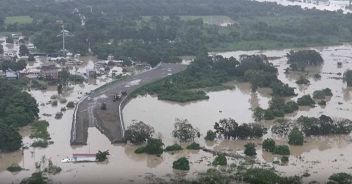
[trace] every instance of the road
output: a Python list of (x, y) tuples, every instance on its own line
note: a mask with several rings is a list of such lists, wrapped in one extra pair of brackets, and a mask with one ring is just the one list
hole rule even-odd
[[(96, 127), (113, 143), (123, 142), (125, 127), (123, 120), (122, 110), (129, 100), (128, 95), (123, 97), (122, 99), (116, 102), (113, 102), (113, 96), (118, 93), (119, 95), (122, 91), (126, 91), (129, 94), (140, 87), (149, 83), (151, 83), (173, 74), (177, 73), (186, 69), (187, 65), (177, 64), (169, 64), (163, 63), (158, 66), (150, 70), (133, 76), (121, 81), (115, 82), (92, 92), (81, 100), (77, 105), (74, 112), (71, 133), (71, 145), (83, 145), (87, 144), (88, 130), (89, 127)], [(106, 103), (107, 110), (101, 110), (101, 104)]]

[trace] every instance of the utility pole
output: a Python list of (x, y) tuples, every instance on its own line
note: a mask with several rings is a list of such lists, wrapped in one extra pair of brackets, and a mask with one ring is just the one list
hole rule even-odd
[(62, 51), (64, 54), (65, 56), (67, 52), (65, 45), (65, 38), (68, 36), (72, 36), (74, 35), (70, 34), (68, 30), (65, 30), (65, 27), (63, 22), (60, 24), (62, 24), (61, 27), (62, 28), (61, 33), (57, 35), (57, 37), (62, 36)]

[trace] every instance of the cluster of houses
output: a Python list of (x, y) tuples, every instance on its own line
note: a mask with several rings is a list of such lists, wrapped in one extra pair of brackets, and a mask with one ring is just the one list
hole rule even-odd
[(8, 79), (18, 79), (22, 77), (31, 78), (29, 79), (34, 79), (38, 78), (50, 80), (58, 80), (59, 78), (59, 74), (60, 68), (58, 67), (54, 64), (45, 64), (38, 68), (23, 69), (22, 71), (14, 71), (10, 69), (9, 69), (5, 71), (0, 70), (0, 77), (2, 77)]

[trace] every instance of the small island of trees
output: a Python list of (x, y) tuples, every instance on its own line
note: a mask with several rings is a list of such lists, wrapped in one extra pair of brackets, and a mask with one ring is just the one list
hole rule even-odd
[(287, 56), (288, 60), (287, 62), (290, 64), (290, 68), (294, 71), (304, 71), (305, 67), (310, 66), (316, 66), (322, 64), (324, 60), (323, 59), (320, 54), (320, 53), (314, 50), (303, 50), (295, 51), (291, 50), (286, 56)]

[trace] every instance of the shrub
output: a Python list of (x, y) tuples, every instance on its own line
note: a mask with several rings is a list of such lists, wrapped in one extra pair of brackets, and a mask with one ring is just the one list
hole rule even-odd
[(275, 148), (273, 153), (275, 154), (282, 155), (290, 155), (290, 151), (288, 146), (286, 145), (277, 145)]
[(293, 128), (288, 137), (289, 138), (289, 142), (288, 143), (292, 145), (303, 145), (304, 140), (304, 136), (302, 132), (296, 127), (294, 128)]
[(192, 143), (186, 147), (186, 149), (193, 150), (197, 150), (201, 149), (200, 145), (197, 143), (194, 142)]
[(17, 164), (15, 163), (13, 164), (6, 169), (10, 172), (18, 172), (24, 169)]
[(143, 146), (138, 148), (134, 151), (136, 154), (140, 154), (145, 153), (145, 146)]
[(67, 103), (66, 107), (69, 108), (74, 108), (75, 107), (75, 103), (72, 101), (71, 101)]
[(148, 138), (147, 144), (144, 149), (144, 152), (148, 154), (154, 154), (159, 155), (163, 153), (163, 147), (164, 145), (161, 139), (157, 139), (151, 138), (149, 140)]
[(47, 140), (37, 140), (33, 142), (31, 146), (34, 147), (39, 147), (44, 148), (48, 147), (49, 144)]
[(25, 178), (19, 183), (22, 184), (46, 184), (48, 183), (48, 179), (46, 175), (42, 172), (35, 172), (37, 173), (33, 173), (31, 177), (27, 178)]
[(263, 150), (270, 152), (272, 152), (276, 149), (275, 148), (276, 145), (274, 140), (270, 138), (268, 138), (264, 140), (262, 146)]
[(297, 104), (300, 106), (312, 106), (316, 103), (315, 102), (311, 97), (310, 95), (305, 95), (297, 99)]
[(311, 82), (309, 80), (301, 76), (299, 80), (296, 81), (296, 84), (303, 84), (307, 85)]
[(274, 184), (279, 183), (280, 179), (280, 178), (277, 174), (270, 170), (257, 168), (253, 168), (255, 169), (251, 169), (247, 170), (243, 177), (243, 179), (244, 181), (249, 183), (250, 184)]
[(48, 168), (46, 168), (45, 167), (44, 172), (50, 173), (48, 174), (52, 174), (54, 175), (59, 173), (63, 170), (58, 166), (54, 165), (51, 160), (47, 161), (49, 162), (48, 164)]
[(55, 114), (55, 119), (61, 119), (63, 115), (63, 113), (61, 112), (59, 112)]
[(283, 163), (287, 163), (289, 161), (289, 157), (287, 156), (282, 156), (281, 159), (282, 164)]
[(52, 107), (53, 106), (57, 106), (58, 105), (58, 101), (56, 100), (55, 100), (51, 102)]
[(67, 99), (65, 98), (60, 98), (60, 100), (59, 100), (61, 104), (63, 104), (67, 102)]
[(216, 166), (217, 165), (227, 165), (227, 159), (224, 154), (221, 154), (217, 156), (212, 163), (212, 164)]
[(178, 144), (173, 144), (175, 145), (167, 146), (165, 149), (165, 151), (178, 151), (184, 149)]
[(255, 145), (254, 143), (247, 143), (245, 146), (244, 154), (248, 156), (253, 156), (257, 154), (256, 152)]
[(216, 132), (212, 131), (213, 130), (208, 130), (207, 133), (206, 137), (205, 135), (205, 140), (210, 141), (214, 141), (216, 137)]
[(190, 168), (188, 159), (184, 157), (182, 157), (177, 160), (173, 162), (173, 169), (182, 170), (189, 170)]

